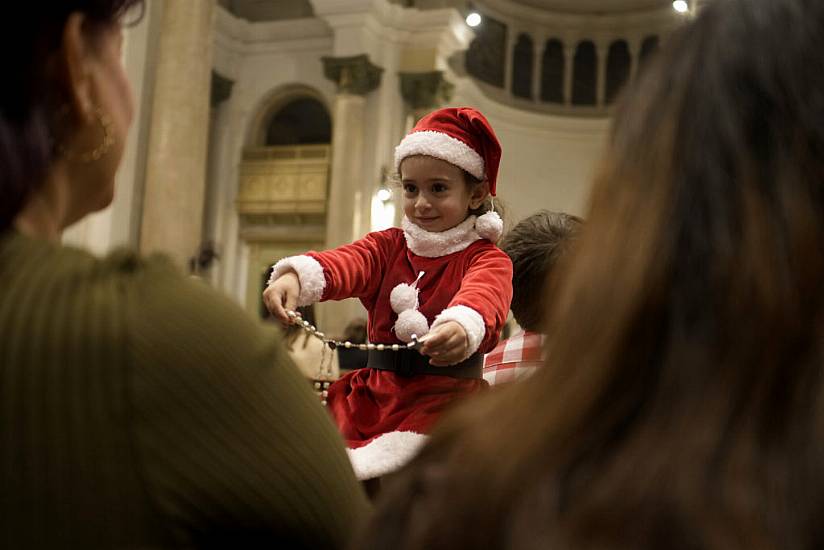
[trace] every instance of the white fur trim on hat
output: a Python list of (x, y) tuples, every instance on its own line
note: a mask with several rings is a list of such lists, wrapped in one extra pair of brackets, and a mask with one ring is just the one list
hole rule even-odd
[(416, 255), (426, 257), (439, 257), (461, 251), (465, 249), (474, 242), (482, 238), (475, 230), (476, 216), (471, 216), (453, 228), (440, 232), (430, 232), (416, 225), (405, 216), (401, 222), (408, 248)]
[(409, 462), (418, 452), (429, 437), (426, 435), (409, 431), (397, 431), (380, 435), (366, 445), (356, 449), (347, 449), (349, 457), (358, 480), (364, 480), (379, 477), (398, 470)]
[(274, 266), (268, 284), (274, 282), (278, 277), (291, 270), (297, 274), (300, 282), (300, 291), (297, 306), (308, 306), (321, 300), (326, 283), (323, 268), (317, 260), (308, 255), (300, 255), (281, 259)]
[(483, 179), (485, 174), (485, 167), (484, 160), (479, 153), (463, 142), (444, 133), (431, 130), (426, 130), (409, 133), (395, 149), (395, 171), (399, 170), (401, 162), (407, 157), (415, 155), (424, 155), (444, 160), (463, 169), (476, 178)]
[(466, 355), (460, 361), (464, 360), (477, 351), (485, 335), (485, 325), (482, 315), (475, 310), (469, 307), (462, 305), (456, 305), (443, 310), (436, 318), (432, 325), (431, 329), (435, 329), (438, 326), (447, 322), (452, 321), (459, 323), (466, 332), (468, 339), (468, 346)]

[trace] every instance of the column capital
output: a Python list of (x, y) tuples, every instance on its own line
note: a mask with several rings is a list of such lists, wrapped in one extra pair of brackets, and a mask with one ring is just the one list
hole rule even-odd
[(363, 96), (377, 88), (380, 84), (383, 69), (371, 63), (367, 54), (345, 57), (322, 57), (324, 68), (324, 74), (326, 78), (336, 83), (339, 93), (345, 93)]
[(430, 110), (450, 101), (455, 86), (445, 78), (443, 71), (433, 71), (429, 72), (399, 72), (401, 96), (412, 110), (426, 109)]

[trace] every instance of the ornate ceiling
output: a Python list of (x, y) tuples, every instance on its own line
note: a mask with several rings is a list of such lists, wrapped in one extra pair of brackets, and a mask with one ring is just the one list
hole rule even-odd
[(667, 6), (672, 3), (668, 0), (508, 0), (513, 3), (525, 5), (550, 12), (588, 15), (605, 14), (620, 14), (652, 10)]
[(312, 17), (313, 11), (309, 0), (218, 0), (219, 4), (236, 16), (251, 21), (266, 21)]
[[(579, 15), (619, 15), (649, 11), (670, 6), (672, 0), (491, 0), (492, 4), (506, 4), (519, 5), (540, 10), (549, 13)], [(221, 5), (237, 16), (252, 21), (262, 21), (308, 17), (313, 15), (311, 0), (218, 0)], [(479, 0), (475, 3), (471, 0), (388, 0), (393, 3), (426, 10), (447, 7), (463, 8), (467, 5), (489, 3), (490, 0)]]

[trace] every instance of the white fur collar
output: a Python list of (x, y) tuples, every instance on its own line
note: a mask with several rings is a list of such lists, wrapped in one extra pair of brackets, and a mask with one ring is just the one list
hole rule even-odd
[(440, 257), (464, 250), (472, 243), (482, 238), (475, 229), (476, 216), (472, 215), (461, 223), (450, 229), (440, 232), (430, 232), (412, 223), (405, 215), (402, 221), (402, 226), (407, 245), (414, 254), (424, 257)]

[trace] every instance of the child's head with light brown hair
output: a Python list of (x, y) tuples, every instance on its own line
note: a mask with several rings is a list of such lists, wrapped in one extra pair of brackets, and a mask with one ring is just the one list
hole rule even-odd
[(582, 226), (582, 220), (576, 216), (563, 213), (543, 210), (526, 218), (514, 226), (504, 237), (500, 243), (500, 248), (511, 258), (513, 265), (513, 297), (511, 309), (517, 323), (526, 330), (537, 332), (544, 332), (543, 322), (545, 315), (547, 289), (556, 278), (560, 263), (567, 255)]
[(422, 118), (395, 149), (395, 166), (403, 188), (404, 212), (408, 221), (428, 232), (443, 232), (457, 226), (473, 215), (480, 216), (475, 226), (482, 237), (497, 241), (502, 230), (502, 221), (494, 212), (486, 213), (490, 208), (490, 197), (495, 196), (498, 170), (501, 156), (501, 147), (490, 124), (482, 114), (472, 108), (446, 108), (434, 112)]

